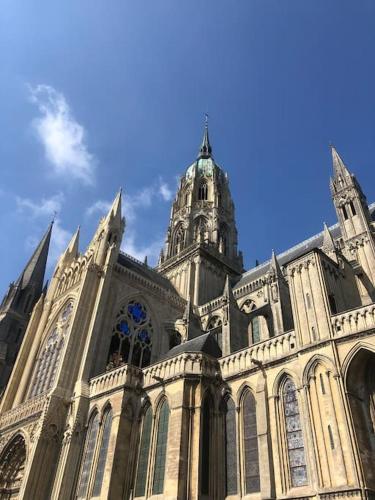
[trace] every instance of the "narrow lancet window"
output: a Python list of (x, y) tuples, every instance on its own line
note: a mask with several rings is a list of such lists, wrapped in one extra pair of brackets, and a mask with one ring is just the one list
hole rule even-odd
[(94, 485), (93, 496), (100, 496), (105, 467), (109, 444), (110, 435), (111, 431), (112, 419), (112, 411), (110, 408), (105, 414), (103, 420), (102, 434), (97, 465)]
[(286, 440), (288, 456), (291, 484), (293, 487), (302, 486), (307, 484), (307, 469), (306, 464), (304, 442), (297, 396), (297, 391), (293, 381), (289, 378), (287, 378), (284, 384), (283, 391), (283, 400), (286, 436)]
[(225, 409), (225, 468), (226, 490), (226, 496), (237, 494), (237, 449), (236, 426), (236, 406), (231, 398), (226, 402)]
[(80, 476), (77, 493), (77, 498), (82, 499), (86, 498), (89, 481), (90, 474), (94, 457), (95, 448), (98, 434), (99, 426), (99, 416), (97, 412), (91, 418), (88, 429), (82, 461), (81, 471)]
[(252, 493), (260, 491), (260, 483), (259, 462), (257, 429), (256, 416), (256, 403), (253, 395), (248, 389), (243, 398), (243, 429), (244, 463), (245, 490), (246, 494)]
[(151, 439), (152, 421), (152, 410), (149, 406), (145, 413), (143, 420), (142, 435), (141, 437), (137, 471), (135, 486), (135, 495), (136, 497), (145, 495), (146, 486), (146, 482), (148, 467), (150, 448)]
[(162, 404), (159, 414), (158, 428), (157, 433), (157, 438), (155, 456), (154, 476), (153, 481), (152, 494), (162, 494), (164, 489), (164, 483), (166, 460), (166, 456), (168, 435), (169, 413), (169, 406), (167, 401), (165, 400)]

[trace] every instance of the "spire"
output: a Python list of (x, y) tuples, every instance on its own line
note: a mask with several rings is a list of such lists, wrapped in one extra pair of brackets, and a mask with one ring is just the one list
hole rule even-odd
[(283, 277), (283, 273), (282, 272), (277, 258), (274, 250), (272, 250), (272, 253), (270, 263), (269, 272), (272, 272), (276, 274), (277, 276), (282, 277)]
[(209, 115), (205, 114), (205, 120), (204, 133), (202, 142), (199, 153), (198, 159), (203, 158), (210, 158), (212, 153), (212, 150), (209, 139), (208, 124), (208, 116)]
[(79, 241), (80, 231), (80, 227), (79, 225), (76, 231), (73, 235), (65, 251), (62, 255), (61, 259), (64, 263), (64, 265), (67, 265), (71, 263), (78, 255), (79, 251)]
[(334, 177), (335, 178), (343, 177), (348, 176), (350, 177), (350, 173), (344, 163), (342, 159), (333, 145), (331, 145), (331, 149), (333, 165)]
[(235, 300), (234, 297), (232, 287), (231, 287), (229, 275), (227, 273), (223, 292), (223, 297), (224, 297), (231, 301)]
[(122, 221), (121, 215), (122, 195), (122, 188), (120, 188), (120, 189), (114, 200), (110, 209), (106, 217), (106, 222), (118, 222), (120, 226)]
[(335, 252), (335, 247), (333, 238), (331, 233), (326, 223), (324, 221), (323, 239), (321, 249), (327, 254), (329, 254)]
[(16, 283), (22, 289), (26, 288), (30, 284), (32, 283), (42, 290), (48, 254), (51, 235), (52, 231), (53, 223), (52, 221), (29, 261), (22, 272)]

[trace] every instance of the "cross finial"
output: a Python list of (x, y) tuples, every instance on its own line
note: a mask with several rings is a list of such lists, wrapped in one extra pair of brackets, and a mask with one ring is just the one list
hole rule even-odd
[(205, 127), (207, 130), (208, 126), (208, 122), (209, 116), (207, 112), (206, 111), (204, 115), (205, 119)]

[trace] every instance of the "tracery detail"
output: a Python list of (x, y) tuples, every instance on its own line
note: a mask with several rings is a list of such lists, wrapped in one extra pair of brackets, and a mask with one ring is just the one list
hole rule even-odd
[(123, 307), (116, 316), (116, 322), (112, 332), (112, 337), (108, 359), (107, 369), (111, 369), (126, 363), (130, 363), (139, 367), (145, 367), (150, 363), (151, 357), (153, 329), (152, 322), (147, 309), (145, 305), (140, 302), (133, 300)]
[(0, 459), (0, 499), (16, 499), (20, 490), (23, 478), (26, 459), (26, 448), (25, 441), (22, 435), (20, 434), (13, 438), (3, 452)]
[(283, 387), (283, 400), (285, 423), (287, 448), (289, 465), (291, 482), (292, 486), (302, 486), (307, 484), (307, 471), (303, 436), (296, 388), (293, 381), (289, 378), (287, 378)]
[(37, 360), (30, 392), (30, 397), (34, 397), (47, 391), (51, 388), (55, 380), (56, 373), (59, 366), (61, 355), (65, 342), (67, 332), (70, 325), (70, 321), (73, 309), (73, 302), (68, 302), (62, 310), (57, 320), (51, 329), (43, 348), (41, 350)]

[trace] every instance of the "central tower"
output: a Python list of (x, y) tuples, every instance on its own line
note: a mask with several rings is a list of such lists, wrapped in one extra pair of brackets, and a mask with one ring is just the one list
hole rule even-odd
[(242, 254), (237, 250), (237, 232), (234, 213), (234, 207), (229, 188), (228, 176), (214, 161), (209, 139), (208, 126), (206, 121), (202, 142), (197, 159), (187, 170), (180, 183), (172, 208), (165, 246), (161, 253), (158, 269), (163, 274), (168, 277), (182, 297), (189, 299), (195, 305), (200, 305), (222, 294), (226, 276), (237, 277), (243, 272)]

